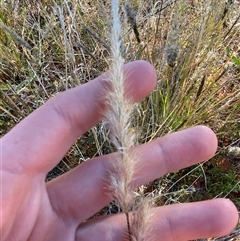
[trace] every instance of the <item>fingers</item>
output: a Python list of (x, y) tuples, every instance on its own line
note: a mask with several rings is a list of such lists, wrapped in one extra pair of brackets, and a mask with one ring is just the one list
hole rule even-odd
[[(49, 101), (22, 121), (11, 131), (3, 137), (3, 150), (4, 148), (3, 158), (11, 161), (11, 163), (6, 161), (3, 165), (9, 165), (10, 168), (14, 168), (33, 175), (40, 172), (45, 174), (55, 166), (74, 143), (78, 137), (100, 121), (104, 108), (103, 97), (107, 88), (105, 81), (107, 74), (104, 74), (92, 81), (79, 87), (63, 92)], [(135, 101), (142, 99), (152, 91), (156, 83), (156, 74), (154, 69), (149, 63), (142, 61), (135, 61), (124, 66), (124, 72), (127, 76), (126, 93)]]
[[(237, 224), (238, 220), (238, 213), (236, 208), (233, 203), (229, 200), (225, 199), (215, 199), (217, 200), (199, 202), (180, 205), (167, 206), (165, 214), (163, 220), (161, 214), (160, 209), (154, 215), (157, 221), (155, 221), (154, 226), (156, 238), (161, 236), (159, 235), (163, 235), (163, 240), (167, 240), (182, 241), (201, 238), (221, 236), (225, 235), (229, 233), (234, 229)], [(169, 231), (164, 233), (164, 231), (160, 233), (160, 229), (165, 229)]]
[[(150, 143), (137, 147), (133, 150), (139, 158), (139, 165), (136, 170), (134, 182), (135, 187), (139, 186), (162, 176), (169, 172), (178, 170), (187, 167), (205, 160), (214, 155), (217, 147), (217, 140), (215, 135), (209, 128), (202, 126), (199, 126), (165, 136)], [(106, 172), (109, 168), (109, 163), (113, 161), (114, 155), (108, 155), (99, 157), (89, 160), (73, 170), (52, 181), (47, 184), (47, 189), (49, 193), (50, 199), (52, 199), (53, 207), (56, 210), (67, 219), (75, 220), (76, 223), (80, 223), (92, 216), (112, 200), (107, 194), (107, 179)], [(59, 201), (54, 203), (54, 199)]]
[(141, 160), (139, 166), (137, 177), (135, 181), (137, 187), (143, 184), (158, 178), (168, 173), (182, 169), (211, 158), (215, 154), (217, 147), (217, 140), (216, 136), (210, 128), (203, 126), (197, 126), (188, 129), (167, 135), (154, 141), (153, 144), (149, 143), (141, 147), (141, 152), (138, 154), (141, 156)]
[[(238, 221), (238, 216), (237, 209), (231, 201), (226, 199), (215, 199), (217, 200), (206, 201), (195, 203), (170, 205), (152, 209), (152, 221), (149, 223), (150, 227), (152, 241), (164, 240), (165, 241), (184, 241), (210, 237), (222, 236), (226, 235), (234, 229)], [(87, 241), (97, 240), (102, 241), (125, 241), (124, 237), (127, 232), (126, 227), (126, 219), (123, 213), (119, 215), (113, 215), (94, 219), (80, 225), (77, 230), (76, 235), (76, 240)]]

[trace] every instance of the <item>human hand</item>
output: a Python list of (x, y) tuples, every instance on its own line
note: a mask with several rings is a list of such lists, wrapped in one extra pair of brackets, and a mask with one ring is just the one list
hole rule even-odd
[[(102, 101), (105, 87), (103, 75), (92, 81), (79, 87), (63, 92), (49, 101), (22, 121), (1, 139), (1, 212), (0, 235), (2, 241), (37, 241), (41, 240), (48, 241), (60, 240), (67, 241), (75, 240), (88, 241), (94, 240), (105, 241), (123, 241), (127, 227), (125, 218), (122, 214), (97, 218), (84, 222), (111, 201), (106, 189), (105, 175), (112, 155), (101, 156), (91, 159), (52, 181), (45, 183), (46, 174), (57, 164), (68, 150), (81, 135), (101, 120), (103, 111), (106, 107)], [(153, 240), (181, 241), (199, 238), (225, 235), (235, 227), (238, 219), (237, 210), (231, 201), (224, 199), (213, 200), (195, 203), (166, 206), (153, 209), (152, 223), (153, 231)], [(217, 141), (213, 132), (206, 127), (199, 126), (165, 136), (150, 143), (136, 147), (141, 168), (135, 173), (134, 186), (138, 186), (160, 177), (167, 173), (198, 163), (211, 157), (216, 150)], [(136, 102), (151, 92), (156, 83), (156, 74), (151, 65), (143, 61), (138, 61), (128, 64), (124, 67), (128, 74), (127, 94)]]

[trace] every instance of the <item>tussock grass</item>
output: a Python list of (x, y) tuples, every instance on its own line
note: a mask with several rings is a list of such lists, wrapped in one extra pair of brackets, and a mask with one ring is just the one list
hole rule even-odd
[[(148, 185), (143, 189), (146, 195), (153, 195), (159, 205), (177, 202), (184, 202), (220, 196), (230, 197), (240, 209), (239, 197), (240, 183), (239, 157), (228, 150), (240, 147), (240, 62), (239, 48), (240, 28), (240, 1), (187, 1), (180, 0), (176, 1), (133, 1), (126, 7), (132, 9), (136, 23), (122, 17), (123, 31), (122, 39), (125, 61), (140, 59), (148, 60), (155, 66), (158, 76), (158, 86), (150, 96), (139, 104), (136, 114), (134, 131), (139, 132), (139, 142), (147, 142), (165, 134), (197, 124), (207, 124), (217, 133), (219, 140), (219, 149), (217, 155), (210, 162), (169, 175)], [(49, 98), (64, 90), (89, 81), (109, 68), (110, 47), (110, 2), (68, 0), (56, 1), (47, 0), (41, 1), (6, 1), (0, 0), (0, 134), (3, 135), (19, 121), (45, 102)], [(82, 161), (94, 156), (108, 153), (112, 147), (106, 140), (103, 125), (100, 123), (81, 138), (62, 160), (57, 174), (67, 171)]]

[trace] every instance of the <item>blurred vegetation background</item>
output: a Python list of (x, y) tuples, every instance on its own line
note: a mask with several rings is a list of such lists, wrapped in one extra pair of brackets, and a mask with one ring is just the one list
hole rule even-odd
[[(145, 194), (154, 197), (158, 205), (193, 201), (219, 197), (229, 197), (237, 206), (240, 212), (240, 44), (240, 1), (196, 0), (149, 1), (135, 0), (121, 2), (122, 9), (123, 41), (123, 52), (126, 62), (142, 59), (149, 61), (157, 69), (158, 85), (151, 95), (139, 104), (136, 112), (133, 129), (138, 135), (139, 143), (144, 143), (174, 131), (201, 124), (211, 127), (219, 138), (219, 147), (217, 153), (210, 161), (165, 176), (141, 188)], [(48, 99), (65, 90), (87, 82), (109, 69), (110, 50), (109, 44), (110, 19), (110, 1), (62, 0), (0, 0), (0, 135), (2, 136), (22, 119), (48, 100)], [(111, 151), (111, 146), (106, 140), (103, 122), (100, 123), (80, 138), (56, 167), (47, 176), (46, 181), (50, 180), (92, 157), (105, 154)], [(102, 213), (108, 213), (110, 208), (105, 208)]]

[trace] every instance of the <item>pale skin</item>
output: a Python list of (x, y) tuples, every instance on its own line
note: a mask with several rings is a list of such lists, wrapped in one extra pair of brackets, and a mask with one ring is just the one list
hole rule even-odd
[[(103, 80), (104, 75), (79, 87), (64, 92), (53, 98), (22, 121), (1, 139), (1, 184), (0, 235), (2, 241), (42, 241), (69, 241), (73, 240), (80, 241), (123, 241), (126, 230), (126, 220), (122, 214), (103, 217), (84, 222), (112, 200), (107, 193), (106, 180), (106, 171), (113, 156), (109, 155), (91, 159), (65, 174), (45, 184), (46, 174), (56, 165), (79, 137), (102, 119), (102, 113), (105, 108), (102, 96), (106, 87)], [(238, 221), (238, 212), (233, 203), (227, 199), (216, 199), (195, 203), (174, 205), (154, 208), (151, 223), (154, 241), (185, 241), (200, 238), (226, 235), (235, 227)], [(136, 171), (134, 185), (138, 186), (160, 177), (168, 173), (203, 161), (213, 156), (217, 147), (217, 140), (215, 135), (208, 127), (199, 126), (165, 136), (147, 144), (139, 146), (134, 149), (139, 157), (139, 164), (140, 168)], [(126, 94), (134, 101), (139, 101), (149, 94), (156, 85), (156, 73), (151, 65), (143, 61), (138, 61), (125, 65), (125, 70), (128, 74)]]

